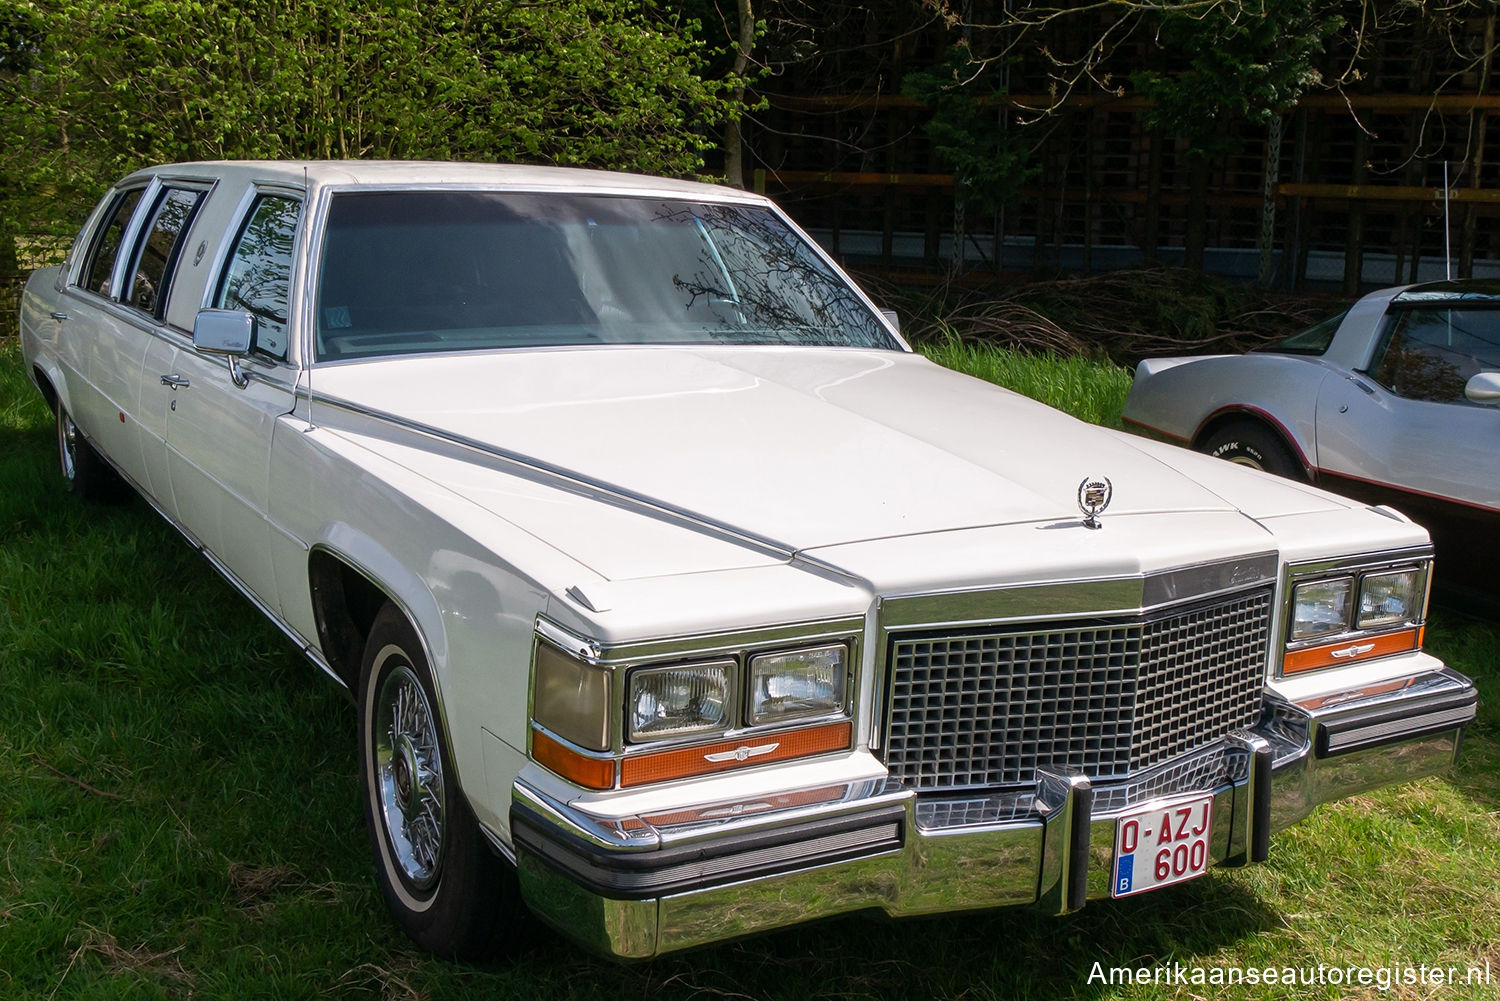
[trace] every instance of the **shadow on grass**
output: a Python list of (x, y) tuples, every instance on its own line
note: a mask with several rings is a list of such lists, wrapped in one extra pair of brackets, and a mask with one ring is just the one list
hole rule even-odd
[(1426, 637), (1426, 649), (1445, 661), (1448, 666), (1469, 676), (1479, 690), (1479, 704), (1476, 719), (1466, 733), (1452, 777), (1453, 784), (1472, 800), (1485, 806), (1491, 813), (1500, 810), (1500, 627), (1491, 618), (1442, 609), (1431, 617)]

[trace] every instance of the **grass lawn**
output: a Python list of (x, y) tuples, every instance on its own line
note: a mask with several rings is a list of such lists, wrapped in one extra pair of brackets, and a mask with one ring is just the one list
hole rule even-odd
[[(458, 966), (420, 954), (393, 928), (375, 890), (359, 806), (352, 705), (142, 502), (93, 508), (63, 493), (56, 474), (50, 416), (22, 374), (15, 342), (0, 342), (0, 998), (440, 999), (827, 998), (1497, 998), (1500, 986), (1500, 628), (1439, 613), (1429, 627), (1429, 649), (1478, 680), (1486, 698), (1455, 773), (1322, 808), (1311, 819), (1273, 838), (1271, 862), (1054, 919), (1023, 910), (899, 922), (852, 917), (624, 968), (591, 959), (551, 938), (518, 960), (486, 967)], [(1490, 986), (1306, 987), (1107, 986), (1088, 982), (1092, 969), (1174, 963), (1205, 966), (1469, 966), (1490, 963)], [(1051, 364), (950, 347), (935, 350), (941, 360), (1003, 380), (1097, 421), (1116, 422), (1129, 374), (1080, 363)]]

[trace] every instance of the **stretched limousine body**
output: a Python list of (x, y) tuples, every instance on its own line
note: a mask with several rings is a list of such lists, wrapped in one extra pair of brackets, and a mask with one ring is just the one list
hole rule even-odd
[(462, 955), (503, 946), (532, 914), (603, 954), (637, 958), (863, 908), (904, 915), (1021, 904), (1060, 913), (1267, 858), (1271, 833), (1333, 798), (1445, 769), (1474, 713), (1475, 688), (1421, 649), (1432, 555), (1427, 534), (1398, 513), (1079, 421), (923, 360), (825, 254), (764, 198), (725, 188), (606, 173), (482, 165), (351, 162), (175, 164), (131, 174), (104, 195), (64, 264), (32, 276), (21, 306), (24, 362), (55, 412), (64, 482), (83, 495), (127, 481), (358, 703), (364, 802), (379, 882), (397, 922), (424, 947)]

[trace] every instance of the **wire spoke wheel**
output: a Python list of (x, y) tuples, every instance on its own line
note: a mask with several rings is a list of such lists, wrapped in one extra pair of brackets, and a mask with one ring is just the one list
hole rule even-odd
[(376, 703), (375, 764), (384, 832), (403, 875), (418, 892), (432, 888), (440, 874), (444, 847), (444, 777), (433, 712), (411, 667), (404, 665), (392, 669), (382, 684)]
[(72, 484), (77, 474), (79, 432), (71, 417), (66, 410), (59, 406), (57, 416), (57, 430), (59, 453), (62, 474), (65, 480)]
[(367, 830), (382, 896), (401, 929), (422, 947), (444, 955), (481, 958), (523, 945), (528, 925), (514, 871), (492, 849), (464, 795), (449, 739), (439, 691), (422, 642), (407, 618), (389, 602), (378, 611), (366, 637), (359, 684), (361, 769)]

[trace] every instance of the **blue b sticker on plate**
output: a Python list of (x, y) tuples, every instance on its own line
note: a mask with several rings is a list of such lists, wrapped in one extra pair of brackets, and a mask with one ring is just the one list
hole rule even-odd
[(1115, 895), (1127, 894), (1131, 890), (1133, 875), (1133, 855), (1127, 855), (1119, 858), (1117, 862)]

